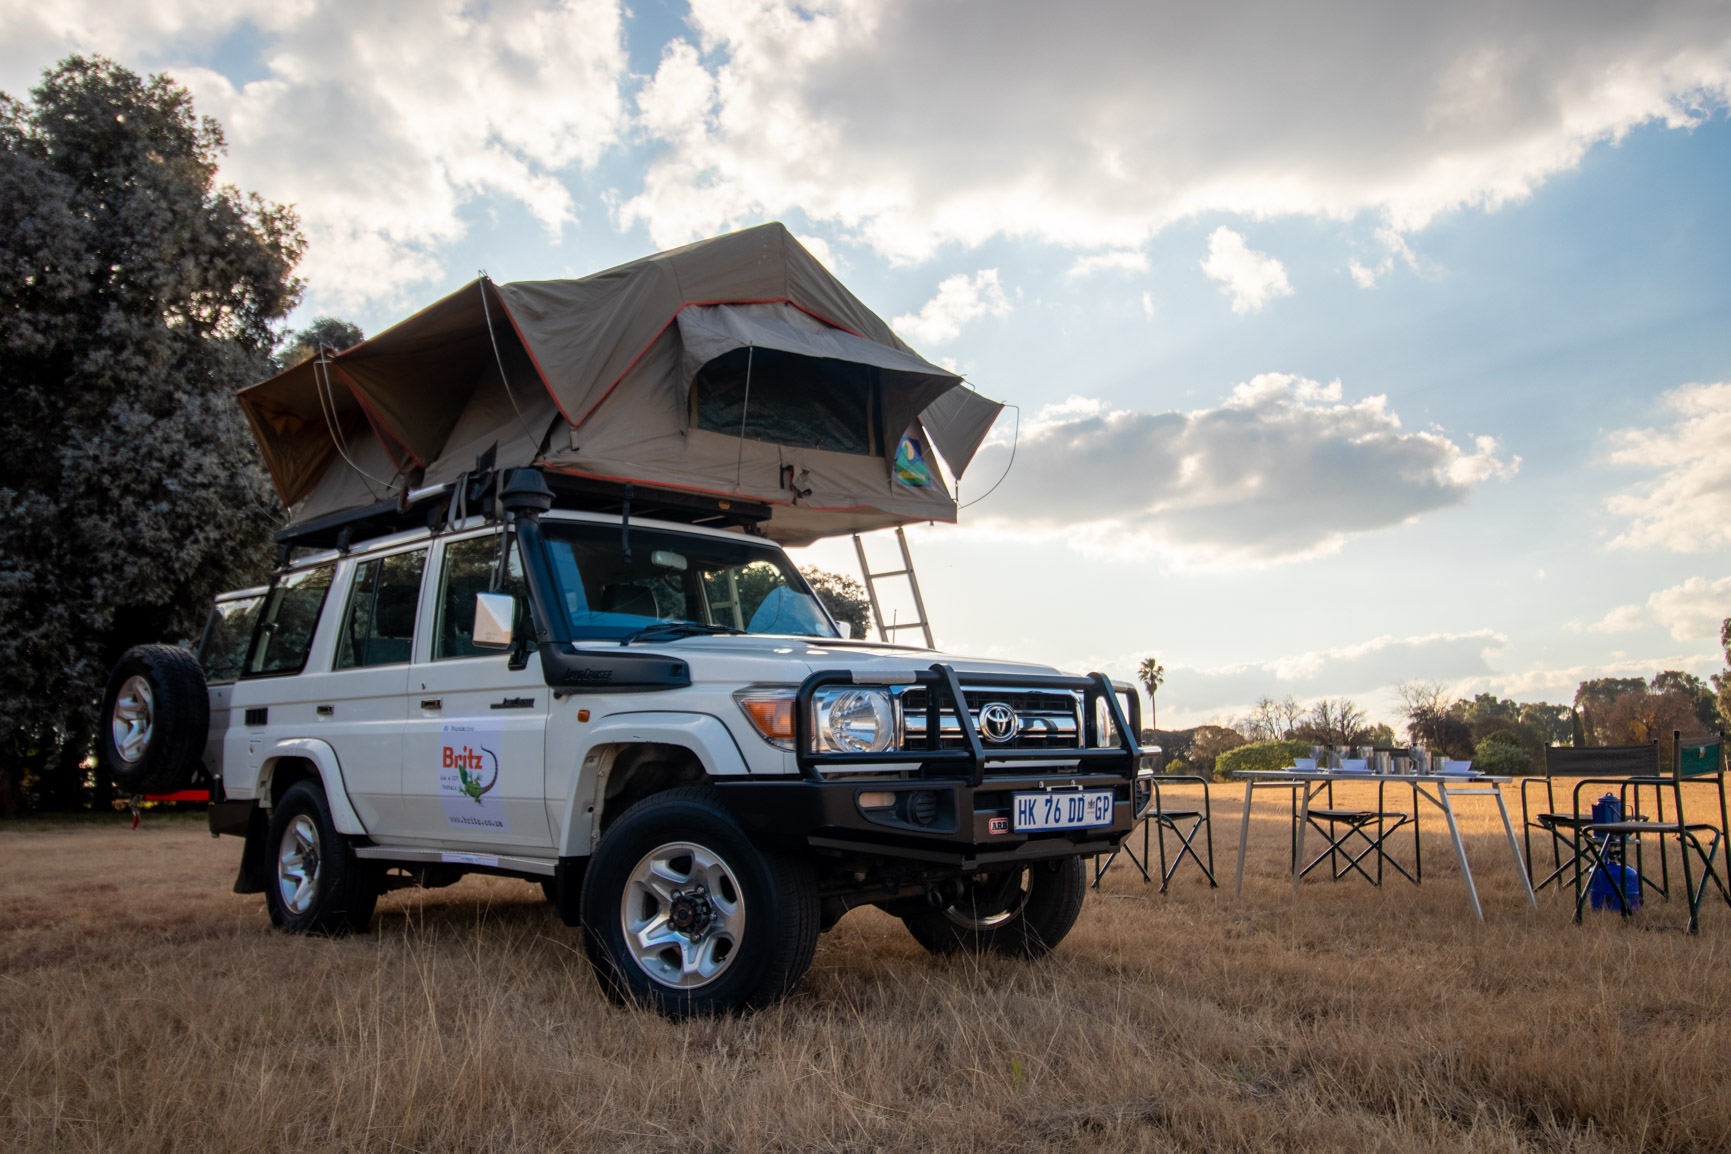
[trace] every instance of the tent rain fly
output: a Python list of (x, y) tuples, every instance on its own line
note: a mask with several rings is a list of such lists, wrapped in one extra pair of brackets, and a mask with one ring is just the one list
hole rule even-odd
[(279, 493), (298, 524), (398, 496), (407, 488), (454, 480), (491, 448), (499, 468), (534, 464), (570, 476), (763, 503), (771, 511), (763, 531), (786, 544), (925, 520), (954, 521), (957, 509), (936, 456), (959, 478), (1002, 407), (963, 386), (960, 376), (920, 358), (776, 222), (676, 249), (580, 279), (499, 284), (480, 279), (352, 349), (297, 366), (238, 394)]

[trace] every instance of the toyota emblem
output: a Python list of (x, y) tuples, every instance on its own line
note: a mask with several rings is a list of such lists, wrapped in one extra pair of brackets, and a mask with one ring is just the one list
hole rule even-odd
[(1015, 738), (1020, 730), (1020, 720), (1016, 711), (1007, 704), (1000, 702), (986, 704), (981, 710), (979, 716), (979, 726), (981, 734), (985, 739), (994, 743), (1006, 743)]

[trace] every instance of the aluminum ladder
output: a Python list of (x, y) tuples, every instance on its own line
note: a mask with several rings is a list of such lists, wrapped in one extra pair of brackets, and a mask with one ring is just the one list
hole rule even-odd
[[(902, 561), (903, 568), (875, 573), (871, 571), (860, 533), (852, 536), (880, 641), (889, 642), (891, 634), (899, 630), (918, 629), (922, 632), (927, 650), (936, 648), (903, 528), (898, 526), (894, 531)], [(875, 584), (879, 579), (906, 577), (917, 615), (917, 620), (886, 624)]]

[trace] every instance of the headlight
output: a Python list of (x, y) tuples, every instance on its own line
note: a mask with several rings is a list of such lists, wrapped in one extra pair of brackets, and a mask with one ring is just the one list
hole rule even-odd
[(888, 691), (874, 689), (847, 689), (832, 693), (819, 693), (815, 702), (817, 713), (815, 735), (819, 750), (848, 753), (872, 753), (885, 751), (893, 746), (895, 741), (894, 711)]

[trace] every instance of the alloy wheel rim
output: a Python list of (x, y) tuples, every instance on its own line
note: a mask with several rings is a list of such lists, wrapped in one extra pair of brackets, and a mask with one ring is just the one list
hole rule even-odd
[(746, 912), (743, 894), (731, 868), (716, 852), (691, 842), (671, 842), (657, 847), (644, 856), (629, 874), (621, 901), (621, 926), (626, 946), (634, 963), (657, 984), (677, 990), (694, 990), (717, 980), (733, 964), (742, 943)]
[(299, 814), (292, 819), (279, 845), (277, 874), (279, 893), (284, 906), (292, 915), (304, 914), (312, 903), (316, 894), (321, 865), (319, 832), (316, 825), (307, 814)]
[(153, 695), (147, 678), (135, 674), (126, 681), (116, 699), (111, 718), (111, 737), (117, 753), (127, 763), (135, 763), (144, 755), (153, 732)]

